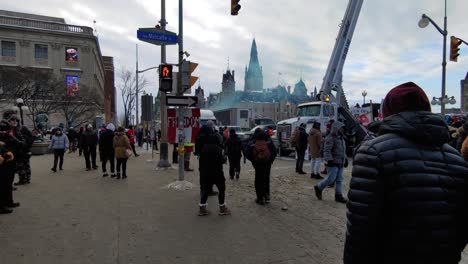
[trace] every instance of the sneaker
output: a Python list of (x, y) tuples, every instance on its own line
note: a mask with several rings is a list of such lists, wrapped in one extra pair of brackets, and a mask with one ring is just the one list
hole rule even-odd
[(258, 198), (254, 201), (258, 204), (261, 205), (265, 205), (266, 204), (265, 199), (261, 198), (263, 199), (258, 199)]
[(317, 185), (314, 185), (315, 194), (318, 199), (321, 200), (322, 200), (322, 189), (321, 191)]
[(107, 177), (108, 175), (108, 173), (104, 173), (103, 176), (103, 177)]
[(1, 207), (0, 210), (0, 214), (9, 214), (13, 212), (13, 210), (5, 207)]
[(339, 203), (347, 203), (348, 200), (345, 198), (344, 198), (342, 194), (335, 194), (335, 201)]
[(220, 208), (219, 215), (222, 216), (226, 215), (230, 215), (231, 213), (230, 209), (229, 209), (225, 206), (220, 206)]
[(198, 214), (198, 216), (205, 216), (210, 214), (210, 213), (206, 208), (206, 206), (200, 206)]

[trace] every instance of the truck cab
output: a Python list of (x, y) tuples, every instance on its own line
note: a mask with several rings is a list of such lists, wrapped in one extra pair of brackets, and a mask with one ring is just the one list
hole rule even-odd
[(351, 114), (343, 108), (338, 106), (336, 103), (323, 101), (315, 101), (313, 102), (309, 102), (298, 105), (297, 117), (281, 121), (277, 123), (277, 133), (276, 133), (281, 156), (282, 155), (287, 155), (296, 150), (290, 145), (289, 140), (296, 128), (302, 123), (306, 123), (306, 132), (309, 132), (314, 122), (319, 122), (321, 125), (321, 131), (323, 136), (325, 136), (327, 123), (331, 120), (338, 120), (346, 125), (347, 145), (348, 150), (346, 151), (350, 154), (354, 148), (364, 137), (365, 133)]

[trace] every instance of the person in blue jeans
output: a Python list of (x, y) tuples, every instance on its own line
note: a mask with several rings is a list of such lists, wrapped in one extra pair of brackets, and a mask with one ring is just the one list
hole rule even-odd
[(346, 146), (344, 138), (343, 138), (345, 126), (342, 122), (337, 121), (333, 123), (332, 127), (330, 132), (325, 139), (324, 146), (324, 158), (327, 169), (327, 178), (326, 178), (316, 185), (314, 187), (315, 193), (318, 199), (322, 201), (322, 193), (325, 188), (331, 183), (335, 182), (335, 201), (341, 203), (346, 203), (347, 199), (343, 195), (342, 189), (343, 175), (343, 170), (347, 165), (346, 150)]

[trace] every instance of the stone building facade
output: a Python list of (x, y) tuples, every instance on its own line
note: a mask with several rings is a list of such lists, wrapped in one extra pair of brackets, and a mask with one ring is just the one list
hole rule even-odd
[[(98, 39), (93, 33), (93, 29), (89, 27), (66, 24), (63, 18), (52, 17), (0, 10), (0, 67), (10, 69), (27, 70), (49, 72), (63, 80), (63, 89), (66, 90), (67, 96), (78, 96), (88, 95), (98, 99), (100, 109), (94, 115), (99, 116), (104, 116), (104, 120), (111, 121), (115, 112), (115, 92), (110, 96), (105, 96), (105, 83), (107, 78), (111, 83), (106, 90), (111, 91), (113, 87), (113, 65), (111, 56), (107, 58), (107, 70), (105, 67)], [(50, 114), (49, 121), (51, 126), (65, 122), (60, 114)], [(0, 106), (14, 102), (14, 98), (7, 98), (0, 96)], [(106, 72), (110, 75), (106, 78)]]

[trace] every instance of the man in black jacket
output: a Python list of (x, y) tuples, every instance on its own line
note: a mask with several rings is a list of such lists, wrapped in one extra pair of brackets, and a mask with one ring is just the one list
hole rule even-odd
[(414, 83), (410, 82), (396, 87), (387, 94), (383, 106), (384, 119), (379, 130), (379, 137), (365, 142), (360, 146), (355, 155), (348, 199), (347, 228), (344, 255), (344, 264), (397, 263), (451, 264), (460, 263), (461, 253), (468, 242), (468, 165), (456, 150), (447, 144), (450, 135), (443, 117), (432, 113), (429, 101), (423, 90)]
[(83, 150), (86, 166), (86, 170), (91, 170), (91, 164), (93, 169), (97, 169), (98, 167), (96, 164), (96, 149), (98, 142), (98, 137), (96, 132), (91, 124), (88, 124), (85, 131), (83, 133), (80, 138), (80, 145)]
[(306, 126), (306, 124), (305, 123), (301, 123), (296, 133), (298, 133), (297, 137), (296, 142), (295, 148), (297, 156), (296, 165), (296, 173), (301, 174), (306, 174), (303, 170), (303, 165), (305, 157), (305, 152), (307, 148), (308, 144), (308, 135), (305, 130)]

